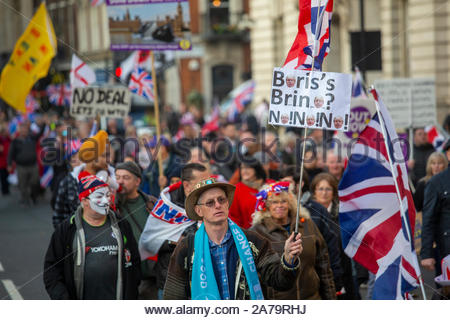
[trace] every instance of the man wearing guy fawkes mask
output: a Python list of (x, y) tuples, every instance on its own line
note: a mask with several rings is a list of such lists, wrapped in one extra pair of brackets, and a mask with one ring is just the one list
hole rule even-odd
[(79, 197), (81, 204), (71, 218), (58, 225), (52, 237), (46, 254), (44, 266), (44, 281), (46, 289), (51, 299), (108, 300), (137, 299), (140, 279), (140, 258), (137, 245), (128, 222), (124, 220), (118, 220), (114, 212), (110, 210), (111, 195), (107, 184), (96, 176), (90, 175), (80, 179), (79, 186)]

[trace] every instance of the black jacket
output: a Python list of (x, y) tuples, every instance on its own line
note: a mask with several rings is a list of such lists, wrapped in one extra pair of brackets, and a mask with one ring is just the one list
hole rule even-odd
[(343, 271), (341, 265), (340, 245), (340, 240), (339, 235), (332, 231), (336, 230), (329, 225), (334, 224), (334, 223), (327, 209), (315, 201), (310, 198), (306, 203), (302, 204), (310, 211), (311, 218), (318, 228), (324, 239), (327, 245), (331, 268), (333, 272), (335, 285), (337, 290), (341, 289), (343, 285)]
[(413, 151), (414, 159), (415, 163), (413, 168), (410, 172), (411, 178), (413, 182), (414, 186), (416, 186), (420, 179), (426, 175), (426, 165), (428, 158), (435, 150), (431, 144), (428, 143), (420, 146), (413, 145)]
[[(81, 210), (77, 210), (77, 212), (69, 219), (58, 225), (52, 236), (45, 258), (44, 267), (44, 281), (47, 292), (52, 300), (61, 299), (65, 300), (69, 299), (73, 300), (77, 299), (77, 288), (75, 282), (75, 267), (74, 258), (77, 250), (74, 246), (74, 239), (77, 232), (77, 224), (75, 220), (81, 216)], [(123, 249), (121, 253), (122, 257), (122, 299), (138, 299), (138, 288), (141, 276), (140, 267), (140, 258), (137, 245), (135, 241), (129, 224), (124, 220), (118, 220), (117, 224), (122, 236)], [(127, 263), (125, 253), (125, 249), (131, 254), (131, 260)], [(115, 217), (112, 217), (112, 224), (115, 224)], [(111, 210), (109, 215), (115, 215)]]
[(424, 204), (423, 209), (422, 243), (421, 254), (422, 259), (433, 258), (433, 242), (436, 242), (440, 259), (441, 259), (450, 253), (450, 167), (444, 171), (432, 177), (427, 184), (425, 188)]
[(42, 126), (38, 134), (30, 133), (26, 138), (18, 137), (14, 139), (11, 143), (9, 148), (8, 159), (8, 165), (12, 165), (14, 161), (17, 165), (24, 166), (31, 166), (37, 164), (37, 158), (36, 149), (38, 141), (44, 132), (45, 126)]

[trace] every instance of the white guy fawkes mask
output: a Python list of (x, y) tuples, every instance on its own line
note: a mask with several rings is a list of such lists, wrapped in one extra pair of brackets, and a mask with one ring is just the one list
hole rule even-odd
[(105, 215), (107, 214), (109, 206), (110, 200), (111, 195), (108, 187), (103, 187), (94, 191), (88, 198), (91, 209), (100, 214)]

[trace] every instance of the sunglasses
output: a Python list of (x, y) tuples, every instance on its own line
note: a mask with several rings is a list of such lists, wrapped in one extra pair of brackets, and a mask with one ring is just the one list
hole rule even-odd
[(228, 203), (228, 199), (225, 197), (221, 196), (216, 199), (210, 199), (207, 201), (203, 203), (197, 203), (197, 205), (205, 205), (207, 207), (211, 208), (215, 206), (216, 200), (219, 204), (220, 205), (224, 205), (222, 204)]

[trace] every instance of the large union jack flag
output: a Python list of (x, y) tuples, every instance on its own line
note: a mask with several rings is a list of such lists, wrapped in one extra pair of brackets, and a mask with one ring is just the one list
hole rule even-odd
[(330, 29), (333, 5), (333, 0), (299, 0), (299, 6), (298, 33), (285, 61), (284, 67), (293, 69), (310, 70), (314, 59), (314, 70), (321, 70), (323, 61), (329, 52), (330, 48)]
[(129, 88), (132, 92), (149, 100), (152, 101), (154, 100), (154, 94), (153, 90), (154, 90), (153, 82), (152, 78), (150, 74), (144, 70), (140, 68), (136, 68), (134, 72), (132, 73), (129, 84)]
[(70, 85), (66, 84), (59, 84), (55, 85), (49, 85), (47, 88), (47, 93), (49, 101), (53, 104), (59, 106), (70, 106), (71, 98), (71, 89)]
[[(383, 132), (377, 112), (361, 134), (353, 148), (349, 162), (339, 186), (340, 210), (340, 220), (343, 246), (347, 255), (376, 275), (373, 299), (402, 299), (406, 293), (418, 286), (418, 276), (420, 272), (410, 235), (414, 234), (415, 209), (408, 183), (408, 176), (400, 143), (388, 111), (374, 89), (373, 94), (385, 126), (387, 149), (383, 137)], [(397, 182), (402, 203), (401, 207), (394, 182), (394, 178)], [(393, 162), (392, 171), (389, 161), (388, 154)], [(403, 216), (401, 212), (402, 207), (405, 211)]]

